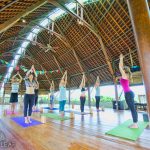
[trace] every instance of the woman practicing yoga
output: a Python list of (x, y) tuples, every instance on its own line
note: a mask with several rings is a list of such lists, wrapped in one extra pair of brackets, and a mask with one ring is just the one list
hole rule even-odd
[(98, 75), (97, 78), (95, 85), (95, 89), (96, 93), (95, 92), (96, 105), (97, 113), (100, 109), (99, 110), (100, 98), (100, 80)]
[[(18, 101), (18, 97), (19, 85), (22, 81), (22, 78), (20, 74), (19, 73), (18, 71), (17, 74), (12, 77), (11, 80), (11, 87), (12, 87), (10, 99), (11, 107), (11, 112), (13, 115), (15, 110), (16, 104)], [(19, 79), (17, 77), (18, 75)]]
[(66, 92), (67, 77), (67, 72), (66, 70), (60, 82), (59, 87), (60, 94), (59, 95), (59, 110), (62, 117), (64, 117), (64, 112), (65, 104), (67, 99)]
[(39, 84), (37, 80), (37, 77), (35, 77), (35, 82), (37, 83), (37, 87), (36, 85), (34, 92), (35, 92), (34, 102), (33, 111), (34, 111), (38, 108), (36, 106), (38, 102), (38, 98), (39, 88)]
[(50, 88), (50, 109), (52, 110), (54, 106), (54, 92), (55, 88), (54, 85), (54, 81), (52, 81)]
[(86, 92), (85, 87), (85, 74), (83, 74), (81, 83), (79, 87), (80, 87), (81, 91), (80, 100), (80, 104), (81, 114), (84, 114), (84, 107), (86, 99), (85, 90)]
[(133, 124), (128, 127), (133, 128), (138, 128), (138, 123), (137, 125), (138, 120), (138, 116), (137, 112), (135, 108), (134, 101), (134, 94), (131, 90), (129, 86), (129, 81), (132, 80), (132, 75), (129, 67), (123, 65), (123, 55), (121, 54), (120, 56), (119, 69), (121, 73), (122, 76), (120, 80), (120, 83), (122, 87), (125, 94), (125, 99), (128, 106), (131, 111), (133, 122)]
[(31, 123), (32, 123), (30, 119), (32, 112), (32, 108), (34, 104), (35, 93), (35, 89), (39, 86), (38, 85), (35, 78), (37, 77), (34, 66), (32, 65), (31, 69), (28, 71), (25, 78), (26, 92), (24, 96), (24, 112), (25, 122), (26, 124)]

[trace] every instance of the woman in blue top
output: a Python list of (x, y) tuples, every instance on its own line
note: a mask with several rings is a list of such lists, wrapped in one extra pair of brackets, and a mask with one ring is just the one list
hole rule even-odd
[(96, 107), (97, 111), (99, 111), (99, 107), (100, 99), (100, 80), (98, 75), (97, 78), (95, 85), (95, 91), (96, 91), (95, 95), (96, 103)]
[(60, 94), (59, 95), (59, 110), (62, 117), (64, 116), (64, 110), (67, 98), (66, 94), (66, 90), (67, 78), (67, 72), (66, 70), (60, 82), (59, 87)]
[[(22, 78), (20, 74), (19, 73), (18, 71), (17, 74), (12, 77), (11, 80), (11, 85), (12, 87), (10, 99), (11, 107), (11, 111), (13, 115), (15, 110), (16, 104), (18, 101), (18, 95), (19, 89), (19, 85), (22, 81)], [(19, 79), (16, 77), (19, 76)]]
[(55, 88), (54, 85), (54, 81), (52, 81), (50, 88), (50, 109), (52, 110), (54, 106), (54, 92)]
[(35, 77), (37, 77), (35, 69), (33, 65), (32, 65), (31, 69), (27, 72), (25, 79), (26, 91), (24, 97), (24, 112), (25, 122), (26, 124), (31, 123), (32, 123), (30, 119), (32, 112), (32, 108), (34, 104), (35, 90), (36, 89), (38, 85), (35, 79)]
[(86, 99), (85, 91), (86, 93), (85, 86), (85, 74), (83, 74), (81, 83), (79, 87), (80, 87), (81, 91), (80, 100), (80, 104), (81, 114), (84, 114), (84, 107)]

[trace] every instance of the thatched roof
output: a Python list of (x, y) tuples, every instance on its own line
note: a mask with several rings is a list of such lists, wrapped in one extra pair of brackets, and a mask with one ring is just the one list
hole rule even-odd
[[(86, 72), (91, 85), (94, 83), (97, 75), (99, 75), (102, 83), (112, 83), (113, 81), (111, 72), (105, 57), (104, 50), (96, 35), (84, 25), (79, 24), (76, 17), (75, 17), (68, 12), (66, 14), (55, 20), (54, 29), (54, 34), (49, 33), (48, 30), (38, 26), (41, 30), (37, 37), (37, 42), (45, 46), (49, 43), (56, 51), (46, 51), (37, 44), (30, 44), (26, 49), (25, 55), (22, 55), (17, 66), (24, 65), (28, 70), (33, 63), (37, 70), (56, 71), (52, 73), (49, 72), (43, 75), (39, 75), (38, 78), (41, 89), (49, 89), (49, 81), (54, 80), (57, 87), (62, 74), (61, 71), (68, 70), (70, 81), (70, 87), (78, 87), (81, 80), (81, 72)], [(129, 66), (135, 65), (139, 67), (139, 62), (137, 53), (137, 49), (127, 5), (125, 0), (104, 0), (102, 1), (90, 0), (84, 4), (84, 20), (93, 27), (96, 32), (101, 38), (105, 47), (106, 53), (115, 74), (118, 70), (118, 58), (120, 53), (125, 54), (125, 64)], [(6, 31), (0, 33), (0, 53), (4, 53), (0, 57), (0, 59), (10, 62), (14, 59), (15, 52), (21, 45), (21, 44), (26, 37), (28, 32), (40, 22), (48, 14), (56, 9), (56, 5), (46, 2), (38, 8), (21, 19)], [(22, 0), (24, 1), (16, 0), (11, 2), (10, 0), (1, 1), (0, 8), (0, 26), (38, 2), (37, 0)], [(8, 66), (4, 65), (0, 65), (0, 74), (4, 74), (7, 72)], [(61, 8), (70, 1), (56, 0)], [(132, 65), (129, 53), (132, 55), (133, 64)], [(26, 22), (25, 24), (20, 20), (25, 18)], [(25, 72), (21, 70), (22, 76), (25, 76)], [(69, 2), (76, 2), (75, 0)], [(74, 14), (75, 10), (73, 10)]]

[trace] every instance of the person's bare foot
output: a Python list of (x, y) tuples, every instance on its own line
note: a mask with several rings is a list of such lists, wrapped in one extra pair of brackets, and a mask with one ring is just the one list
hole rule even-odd
[(28, 117), (28, 122), (31, 123), (32, 123), (31, 119), (32, 118)]
[(60, 115), (63, 119), (64, 116), (64, 112), (61, 112)]
[(29, 119), (25, 118), (25, 124), (29, 124), (28, 120)]
[(138, 124), (136, 123), (135, 123), (131, 125), (130, 124), (129, 128), (138, 128)]

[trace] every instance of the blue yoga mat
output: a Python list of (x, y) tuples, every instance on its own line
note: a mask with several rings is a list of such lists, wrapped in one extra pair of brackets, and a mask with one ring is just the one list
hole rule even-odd
[(12, 117), (11, 120), (12, 120), (19, 125), (24, 128), (25, 128), (38, 125), (42, 124), (42, 123), (36, 120), (32, 119), (31, 118), (32, 123), (28, 124), (27, 125), (24, 121), (24, 117)]
[(50, 109), (50, 107), (43, 107), (43, 109), (47, 109), (54, 110), (58, 110), (60, 108), (56, 108)]
[(33, 113), (36, 112), (40, 112), (40, 110), (36, 110), (32, 111)]

